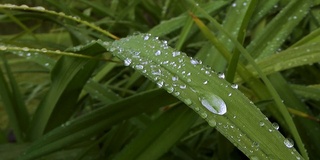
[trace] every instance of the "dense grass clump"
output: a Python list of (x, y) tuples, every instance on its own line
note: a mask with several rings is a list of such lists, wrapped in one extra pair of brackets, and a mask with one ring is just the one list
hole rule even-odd
[(223, 1), (209, 0), (162, 1), (146, 0), (127, 1), (123, 0), (99, 1), (80, 0), (76, 1), (56, 1), (52, 0), (18, 1), (0, 3), (0, 103), (0, 158), (7, 159), (31, 160), (36, 159), (179, 159), (261, 159), (317, 159), (320, 155), (319, 123), (320, 89), (320, 32), (319, 1), (279, 0), (260, 1), (256, 0), (227, 0)]

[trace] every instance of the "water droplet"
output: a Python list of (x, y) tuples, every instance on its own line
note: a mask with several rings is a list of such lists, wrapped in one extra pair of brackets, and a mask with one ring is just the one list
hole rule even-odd
[(143, 65), (136, 65), (135, 68), (139, 70), (142, 70), (144, 68)]
[(236, 89), (238, 89), (238, 84), (233, 84), (232, 83), (231, 88)]
[(262, 127), (266, 124), (262, 121), (260, 121), (259, 124), (260, 127)]
[(145, 35), (147, 36), (144, 36), (144, 40), (148, 40), (149, 39), (149, 35)]
[(216, 126), (216, 121), (213, 119), (212, 119), (208, 120), (208, 122), (209, 126), (214, 127)]
[(292, 148), (294, 145), (294, 143), (292, 139), (288, 138), (287, 137), (284, 141), (285, 146), (289, 148)]
[(208, 84), (208, 81), (204, 81), (203, 84)]
[(42, 11), (46, 10), (45, 9), (45, 8), (41, 6), (36, 6), (38, 7), (34, 7), (32, 8)]
[(127, 57), (124, 61), (124, 66), (129, 66), (131, 64), (132, 60), (128, 58)]
[(233, 2), (232, 7), (236, 7), (236, 5), (238, 4), (234, 3)]
[(186, 105), (190, 106), (192, 103), (191, 99), (185, 99), (184, 102)]
[(172, 79), (173, 81), (177, 81), (178, 79), (178, 77), (173, 76)]
[(195, 59), (192, 59), (190, 60), (191, 64), (195, 65), (199, 64), (199, 61)]
[(227, 112), (227, 108), (225, 102), (218, 96), (211, 93), (200, 93), (202, 94), (199, 98), (200, 101), (202, 105), (206, 108), (211, 112), (215, 114), (222, 115), (226, 113)]
[(228, 96), (231, 97), (232, 95), (232, 93), (229, 93)]
[(159, 50), (158, 49), (155, 53), (156, 57), (157, 56), (161, 55), (161, 51)]
[(22, 50), (25, 51), (29, 51), (29, 48), (27, 47), (23, 47)]
[(47, 52), (47, 49), (46, 48), (42, 48), (41, 51), (45, 53)]
[(201, 112), (200, 115), (201, 117), (205, 119), (206, 117), (207, 119), (207, 114), (205, 112)]
[(277, 130), (279, 129), (279, 125), (278, 124), (274, 122), (275, 123), (272, 123), (273, 128)]
[(172, 93), (174, 90), (174, 88), (172, 87), (168, 87), (167, 90), (168, 93)]
[(164, 81), (158, 81), (157, 84), (159, 88), (162, 88), (164, 83)]
[(180, 92), (175, 92), (174, 94), (175, 96), (179, 96), (180, 94)]
[(219, 71), (218, 76), (220, 79), (225, 79), (225, 74), (221, 72), (220, 73)]
[(179, 56), (180, 54), (180, 52), (178, 51), (176, 51), (172, 53), (173, 57)]
[(186, 89), (186, 85), (180, 85), (181, 90), (182, 89)]

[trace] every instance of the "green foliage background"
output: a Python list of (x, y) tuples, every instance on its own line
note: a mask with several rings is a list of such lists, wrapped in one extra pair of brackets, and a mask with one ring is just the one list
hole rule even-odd
[[(4, 159), (246, 159), (317, 159), (320, 155), (319, 121), (320, 92), (320, 35), (319, 25), (320, 23), (320, 0), (270, 0), (266, 1), (250, 0), (183, 0), (134, 0), (130, 1), (120, 0), (101, 1), (97, 0), (62, 1), (48, 0), (17, 1), (1, 1), (0, 10), (0, 65), (0, 121), (1, 127), (0, 142), (0, 156)], [(204, 107), (199, 100), (210, 95), (219, 96), (227, 104), (227, 113), (223, 115), (213, 114)], [(287, 140), (294, 142), (294, 147), (288, 147), (284, 144)], [(191, 73), (190, 82), (181, 70)], [(179, 52), (179, 56), (168, 56), (174, 52)], [(158, 51), (169, 54), (154, 55)], [(159, 77), (154, 71), (162, 73)]]

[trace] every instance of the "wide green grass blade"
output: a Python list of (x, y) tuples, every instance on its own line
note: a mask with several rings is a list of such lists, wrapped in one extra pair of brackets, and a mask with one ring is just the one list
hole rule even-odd
[(216, 126), (217, 130), (227, 138), (244, 153), (251, 158), (267, 159), (271, 157), (282, 159), (286, 159), (290, 157), (294, 159), (298, 157), (302, 158), (294, 148), (288, 148), (284, 143), (285, 139), (278, 131), (273, 128), (271, 123), (266, 118), (242, 93), (238, 91), (236, 86), (230, 84), (224, 80), (224, 75), (221, 74), (217, 75), (210, 69), (205, 67), (199, 61), (189, 58), (183, 53), (170, 48), (166, 43), (160, 41), (148, 34), (133, 36), (116, 41), (110, 46), (105, 46), (118, 57), (124, 61), (125, 65), (129, 65), (140, 72), (178, 98), (190, 107), (209, 123), (209, 125)]
[(22, 156), (21, 154), (20, 160), (31, 160), (36, 158), (62, 149), (81, 142), (92, 136), (97, 134), (124, 120), (148, 111), (153, 111), (163, 106), (171, 104), (177, 101), (177, 99), (160, 89), (144, 92), (128, 98), (121, 100), (110, 105), (105, 106), (98, 109), (76, 119), (69, 121), (53, 130), (37, 140), (30, 147)]

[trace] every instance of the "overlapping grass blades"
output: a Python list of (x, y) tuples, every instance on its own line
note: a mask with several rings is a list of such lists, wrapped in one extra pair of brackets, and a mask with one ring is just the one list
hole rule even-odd
[[(286, 147), (284, 138), (257, 108), (243, 94), (237, 90), (238, 86), (227, 82), (237, 82), (244, 93), (257, 102), (267, 102), (268, 107), (261, 109), (280, 123), (283, 134), (300, 138), (291, 128), (297, 126), (311, 158), (317, 157), (319, 146), (317, 132), (319, 120), (309, 108), (316, 109), (319, 99), (319, 75), (315, 69), (320, 58), (318, 53), (319, 29), (312, 32), (293, 45), (296, 27), (301, 27), (300, 21), (311, 28), (317, 28), (317, 18), (306, 17), (309, 10), (317, 14), (315, 7), (319, 2), (303, 1), (294, 0), (287, 4), (285, 0), (251, 1), (246, 0), (201, 2), (195, 4), (190, 0), (181, 7), (180, 2), (170, 1), (159, 2), (138, 0), (127, 4), (122, 1), (112, 1), (107, 8), (104, 3), (82, 0), (83, 4), (88, 6), (87, 10), (80, 12), (70, 9), (66, 1), (47, 1), (64, 12), (59, 12), (48, 10), (42, 7), (17, 6), (8, 4), (0, 5), (5, 11), (5, 15), (22, 28), (23, 32), (1, 42), (0, 51), (26, 57), (25, 61), (34, 61), (51, 73), (53, 83), (46, 96), (33, 118), (32, 127), (28, 133), (27, 123), (20, 131), (20, 126), (28, 121), (28, 115), (16, 116), (15, 110), (24, 112), (25, 106), (20, 105), (20, 109), (8, 110), (18, 142), (29, 140), (31, 144), (20, 159), (35, 159), (63, 149), (62, 154), (75, 153), (84, 158), (92, 153), (105, 158), (128, 159), (134, 157), (139, 159), (162, 158), (174, 156), (193, 159), (203, 155), (200, 148), (204, 142), (216, 145), (216, 138), (221, 144), (221, 138), (213, 134), (215, 129), (208, 129), (201, 120), (196, 121), (196, 125), (192, 126), (197, 118), (196, 113), (219, 131), (251, 159), (309, 159), (299, 138), (296, 142), (302, 156), (298, 154), (294, 148)], [(60, 26), (69, 33), (71, 38), (65, 36), (67, 43), (50, 41), (50, 43), (39, 41), (39, 35), (32, 32), (41, 25), (29, 27), (22, 19), (31, 17), (49, 21)], [(8, 108), (18, 100), (20, 104), (24, 102), (19, 95), (18, 86), (10, 70), (10, 65), (4, 59), (5, 71), (0, 78), (1, 86), (1, 100)], [(308, 73), (301, 73), (302, 85), (291, 85), (292, 72), (299, 71), (299, 65), (309, 69), (313, 80), (306, 78)], [(214, 150), (213, 157), (227, 158), (232, 150), (224, 144), (218, 147), (207, 147)], [(284, 107), (279, 111), (271, 101), (267, 88), (271, 89), (278, 104), (283, 100), (289, 111), (294, 115), (295, 124), (290, 120), (290, 116)], [(107, 54), (107, 63), (101, 63), (101, 55), (107, 50), (123, 61), (125, 65), (133, 67), (135, 71), (112, 62), (119, 60)], [(113, 29), (116, 34), (125, 35), (137, 30), (151, 34), (137, 34), (114, 42), (110, 39), (120, 39), (103, 28)], [(219, 71), (226, 70), (228, 64), (227, 81), (223, 79), (223, 74), (215, 74), (208, 65)], [(26, 33), (30, 33), (32, 41), (16, 41)], [(247, 44), (248, 51), (258, 58), (254, 63), (244, 48)], [(57, 57), (46, 57), (47, 53), (66, 56), (56, 61)], [(203, 61), (187, 57), (181, 50), (190, 51), (189, 55), (197, 57)], [(157, 85), (167, 90), (170, 94), (160, 89), (147, 91)], [(65, 50), (71, 40), (77, 47)], [(159, 36), (170, 41), (164, 43), (152, 36)], [(188, 11), (180, 12), (181, 8), (194, 12), (192, 17), (188, 17)], [(188, 108), (169, 94), (175, 96), (195, 111)], [(157, 111), (161, 106), (167, 106), (168, 111)], [(192, 132), (179, 141), (190, 128)], [(308, 99), (307, 103), (301, 102), (301, 97)], [(212, 32), (216, 39), (210, 42)], [(249, 61), (238, 56), (242, 53)], [(210, 39), (205, 39), (199, 29)], [(263, 78), (268, 87), (258, 79)], [(192, 18), (200, 28), (192, 24)], [(209, 22), (203, 21), (197, 18), (206, 18)], [(265, 75), (269, 75), (271, 83), (267, 80)], [(283, 75), (278, 72), (289, 70)], [(150, 81), (144, 79), (141, 75), (148, 77)], [(190, 145), (189, 140), (198, 145)], [(216, 20), (222, 23), (223, 28), (218, 24)], [(281, 117), (285, 113), (286, 121)], [(177, 48), (172, 49), (167, 43)], [(70, 16), (66, 14), (75, 14), (78, 16)], [(59, 18), (67, 20), (62, 23)], [(88, 111), (97, 107), (92, 113)], [(75, 147), (74, 153), (70, 147)]]

